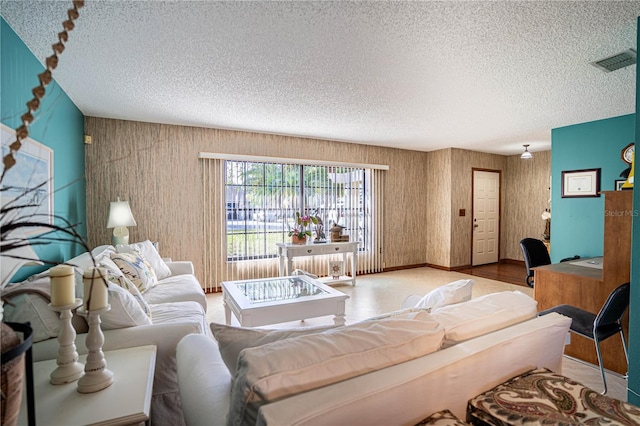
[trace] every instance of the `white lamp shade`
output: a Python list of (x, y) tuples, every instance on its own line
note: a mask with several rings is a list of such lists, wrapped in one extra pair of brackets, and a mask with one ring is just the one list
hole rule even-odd
[(107, 226), (107, 228), (111, 228), (133, 226), (137, 225), (135, 220), (132, 214), (128, 201), (122, 201), (118, 200), (118, 201), (110, 203), (110, 208)]

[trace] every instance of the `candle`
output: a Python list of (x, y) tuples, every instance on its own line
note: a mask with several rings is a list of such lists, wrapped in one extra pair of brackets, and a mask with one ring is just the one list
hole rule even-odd
[(83, 275), (84, 307), (87, 311), (92, 310), (99, 310), (105, 308), (107, 305), (108, 299), (107, 274), (104, 268), (91, 268), (86, 269)]
[(74, 272), (73, 267), (67, 265), (58, 265), (51, 268), (50, 273), (50, 282), (51, 304), (53, 306), (61, 306), (70, 305), (75, 302), (75, 291)]

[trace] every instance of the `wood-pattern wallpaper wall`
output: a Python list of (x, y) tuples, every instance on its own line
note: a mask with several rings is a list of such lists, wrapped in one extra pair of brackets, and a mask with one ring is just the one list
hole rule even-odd
[(451, 201), (452, 195), (451, 148), (429, 152), (427, 164), (427, 173), (428, 179), (425, 183), (427, 198), (426, 222), (428, 231), (428, 243), (426, 249), (426, 263), (433, 266), (450, 268), (451, 234)]
[[(129, 229), (131, 242), (147, 239), (158, 241), (162, 255), (177, 260), (191, 260), (200, 279), (203, 262), (202, 235), (204, 225), (202, 211), (202, 179), (198, 153), (203, 151), (235, 154), (343, 161), (347, 162), (389, 165), (385, 192), (384, 255), (386, 268), (425, 263), (425, 252), (415, 247), (427, 247), (427, 198), (425, 194), (428, 186), (427, 167), (428, 153), (313, 139), (235, 131), (137, 122), (90, 117), (85, 118), (85, 133), (93, 137), (93, 143), (86, 146), (87, 225), (89, 244), (93, 246), (111, 243), (111, 230), (106, 229), (109, 203), (118, 197), (129, 202), (138, 225)], [(406, 243), (410, 235), (412, 244)]]
[(544, 210), (551, 207), (549, 201), (551, 197), (550, 187), (551, 167), (551, 151), (533, 152), (533, 158), (528, 160), (519, 159), (519, 155), (507, 157), (507, 165), (504, 188), (505, 199), (509, 200), (502, 211), (504, 216), (502, 237), (503, 258), (523, 260), (519, 242), (522, 238), (529, 237), (541, 239), (545, 224), (541, 217)]
[[(430, 265), (452, 269), (471, 265), (472, 227), (473, 218), (472, 203), (473, 168), (501, 171), (501, 206), (500, 259), (523, 260), (518, 241), (526, 236), (539, 237), (544, 225), (540, 217), (549, 197), (550, 151), (535, 153), (533, 159), (528, 161), (522, 160), (518, 156), (505, 156), (451, 148), (430, 152), (427, 164), (428, 187), (427, 192), (428, 196), (427, 211), (428, 243), (426, 251), (426, 262)], [(465, 216), (459, 216), (460, 209), (465, 209)]]
[[(502, 171), (502, 185), (504, 185), (504, 171), (506, 167), (506, 156), (458, 149), (452, 149), (452, 179), (453, 185), (451, 211), (452, 209), (452, 241), (450, 257), (450, 266), (453, 268), (471, 265), (471, 249), (473, 216), (472, 205), (472, 192), (473, 168)], [(502, 188), (500, 204), (502, 213), (504, 211), (505, 201), (505, 192)], [(465, 209), (467, 213), (464, 217), (458, 215), (459, 209)], [(501, 219), (501, 228), (506, 224), (504, 215)], [(501, 246), (504, 241), (501, 236)]]
[[(509, 157), (451, 148), (427, 153), (323, 140), (225, 130), (200, 128), (86, 117), (85, 132), (93, 137), (93, 144), (86, 146), (87, 225), (89, 242), (92, 246), (111, 243), (111, 230), (106, 229), (109, 202), (119, 197), (130, 202), (138, 226), (130, 228), (131, 242), (147, 239), (159, 241), (162, 256), (192, 260), (199, 275), (203, 266), (202, 234), (204, 225), (202, 211), (202, 179), (198, 153), (202, 151), (250, 155), (330, 160), (389, 165), (385, 191), (384, 255), (386, 268), (426, 264), (453, 269), (471, 264), (472, 168), (482, 168), (502, 171), (501, 259), (522, 259), (518, 243), (523, 236), (539, 236), (544, 228), (540, 215), (546, 206), (549, 197), (550, 151), (534, 153), (533, 160), (523, 161), (517, 156)], [(458, 216), (459, 209), (466, 209), (466, 216)]]

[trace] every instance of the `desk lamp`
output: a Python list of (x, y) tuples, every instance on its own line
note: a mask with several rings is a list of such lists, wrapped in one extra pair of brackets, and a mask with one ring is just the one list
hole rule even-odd
[(129, 235), (128, 226), (137, 226), (136, 222), (132, 214), (128, 201), (120, 201), (119, 196), (116, 202), (110, 202), (110, 208), (107, 226), (107, 228), (113, 228), (113, 245), (122, 244), (128, 244), (129, 240)]

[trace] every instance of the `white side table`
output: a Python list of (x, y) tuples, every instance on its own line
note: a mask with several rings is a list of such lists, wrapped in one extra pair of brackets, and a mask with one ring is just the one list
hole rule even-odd
[(351, 276), (342, 275), (337, 280), (330, 277), (323, 277), (318, 279), (323, 283), (328, 284), (343, 282), (349, 282), (355, 286), (356, 284), (357, 259), (358, 248), (359, 242), (342, 242), (298, 245), (287, 243), (277, 243), (279, 258), (279, 276), (288, 276), (292, 274), (293, 268), (293, 257), (326, 255), (333, 254), (342, 254), (345, 270), (347, 266), (347, 255), (351, 253)]
[[(36, 425), (128, 425), (144, 423), (149, 421), (156, 355), (156, 345), (138, 347), (104, 352), (108, 367), (114, 374), (114, 384), (98, 392), (84, 394), (77, 392), (77, 381), (62, 385), (50, 385), (50, 374), (57, 366), (55, 359), (37, 362), (33, 364), (35, 399)], [(28, 425), (26, 401), (24, 394), (18, 421), (19, 425)], [(79, 361), (84, 364), (87, 356), (82, 354)]]

